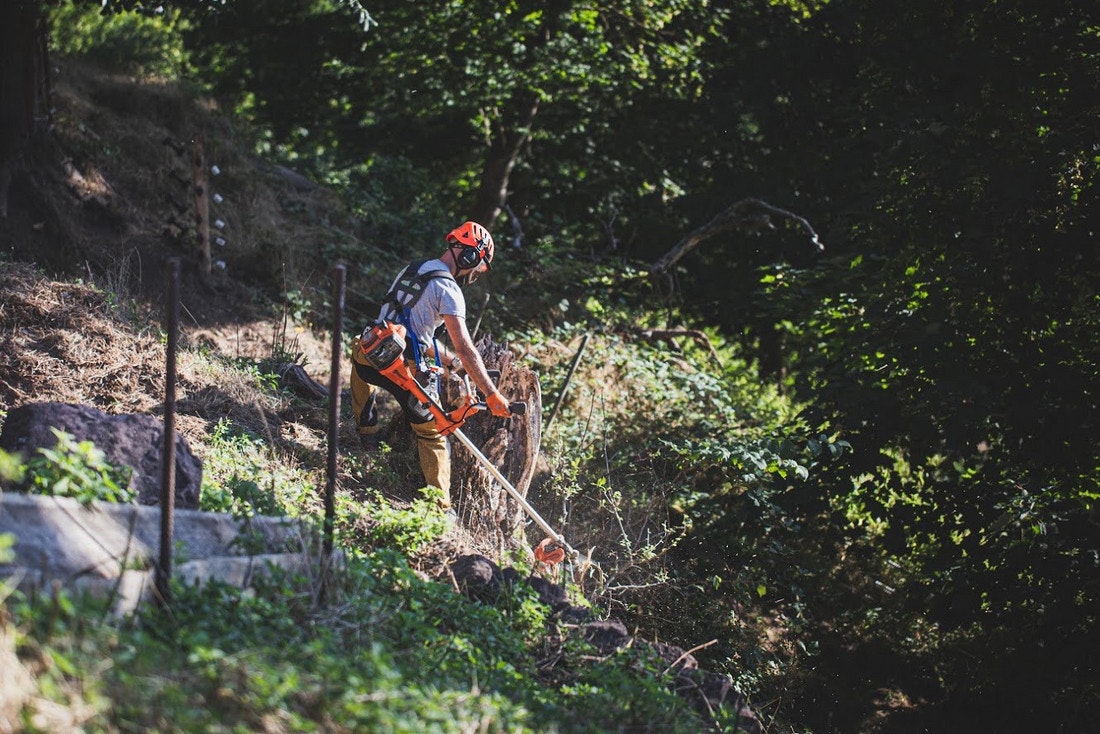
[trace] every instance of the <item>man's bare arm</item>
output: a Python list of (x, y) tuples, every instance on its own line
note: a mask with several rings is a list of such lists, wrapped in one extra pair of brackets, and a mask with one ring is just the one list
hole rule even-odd
[(456, 352), (464, 370), (484, 395), (489, 396), (493, 393), (499, 392), (491, 380), (481, 357), (475, 348), (466, 325), (465, 319), (452, 315), (444, 315), (443, 320)]

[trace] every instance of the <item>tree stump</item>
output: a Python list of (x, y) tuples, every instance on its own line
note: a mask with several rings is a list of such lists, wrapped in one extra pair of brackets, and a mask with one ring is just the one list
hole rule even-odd
[[(508, 400), (527, 403), (527, 413), (506, 419), (497, 418), (487, 411), (477, 414), (460, 429), (525, 499), (534, 474), (541, 440), (542, 407), (540, 386), (537, 375), (526, 365), (516, 363), (506, 344), (495, 344), (488, 335), (478, 340), (476, 346), (489, 370), (500, 370), (498, 386)], [(522, 532), (526, 516), (519, 504), (464, 445), (452, 438), (452, 497), (456, 510), (471, 534), (483, 541), (501, 557), (509, 551), (527, 547), (527, 541)], [(447, 383), (443, 400), (452, 404), (458, 401), (457, 386)]]

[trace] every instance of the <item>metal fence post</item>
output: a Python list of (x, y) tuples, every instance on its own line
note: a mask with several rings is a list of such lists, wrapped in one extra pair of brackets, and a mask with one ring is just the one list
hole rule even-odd
[(179, 293), (180, 259), (174, 258), (168, 261), (169, 277), (166, 308), (167, 337), (165, 382), (164, 420), (160, 504), (160, 538), (159, 557), (155, 574), (155, 585), (158, 602), (165, 607), (171, 602), (169, 585), (172, 569), (173, 525), (174, 520), (176, 441), (174, 422), (176, 398)]
[[(334, 317), (329, 388), (328, 441), (327, 471), (326, 475), (323, 562), (326, 568), (332, 559), (335, 512), (334, 500), (337, 466), (341, 393), (340, 366), (342, 355), (346, 270), (345, 265), (337, 265), (333, 272), (334, 284), (333, 301)], [(326, 588), (325, 581), (322, 581), (322, 599)]]

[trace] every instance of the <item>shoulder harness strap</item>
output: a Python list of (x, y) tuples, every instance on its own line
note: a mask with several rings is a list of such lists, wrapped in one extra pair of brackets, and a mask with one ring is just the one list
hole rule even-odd
[(384, 302), (392, 304), (395, 310), (403, 316), (419, 301), (430, 281), (439, 278), (454, 280), (453, 276), (448, 269), (434, 269), (418, 274), (417, 272), (427, 260), (422, 260), (408, 265), (397, 280), (393, 288), (387, 295)]
[(410, 311), (420, 299), (430, 281), (439, 278), (454, 280), (453, 276), (448, 269), (434, 269), (421, 273), (417, 272), (427, 260), (422, 260), (408, 265), (396, 281), (393, 288), (384, 299), (384, 303), (390, 304), (398, 321), (404, 325), (409, 332), (410, 338), (407, 343), (407, 355), (419, 365), (421, 358), (417, 335), (413, 334), (409, 316)]

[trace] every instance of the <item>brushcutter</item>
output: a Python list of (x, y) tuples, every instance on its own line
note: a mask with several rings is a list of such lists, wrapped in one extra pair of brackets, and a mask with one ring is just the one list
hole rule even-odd
[[(462, 400), (457, 407), (449, 411), (445, 410), (436, 397), (416, 379), (404, 357), (407, 333), (404, 325), (383, 321), (375, 324), (359, 343), (367, 363), (399, 387), (409, 392), (431, 412), (441, 435), (452, 435), (459, 440), (519, 504), (524, 511), (549, 537), (539, 545), (538, 550), (550, 551), (549, 558), (538, 557), (541, 562), (557, 562), (567, 557), (571, 560), (579, 559), (579, 553), (568, 544), (563, 535), (555, 531), (527, 501), (480, 450), (460, 429), (467, 419), (476, 413), (487, 409), (486, 403), (471, 385), (468, 375), (463, 378)], [(522, 402), (514, 402), (509, 405), (512, 415), (526, 414), (527, 404)], [(440, 368), (429, 368), (429, 384), (438, 384)], [(565, 551), (560, 557), (554, 550)]]

